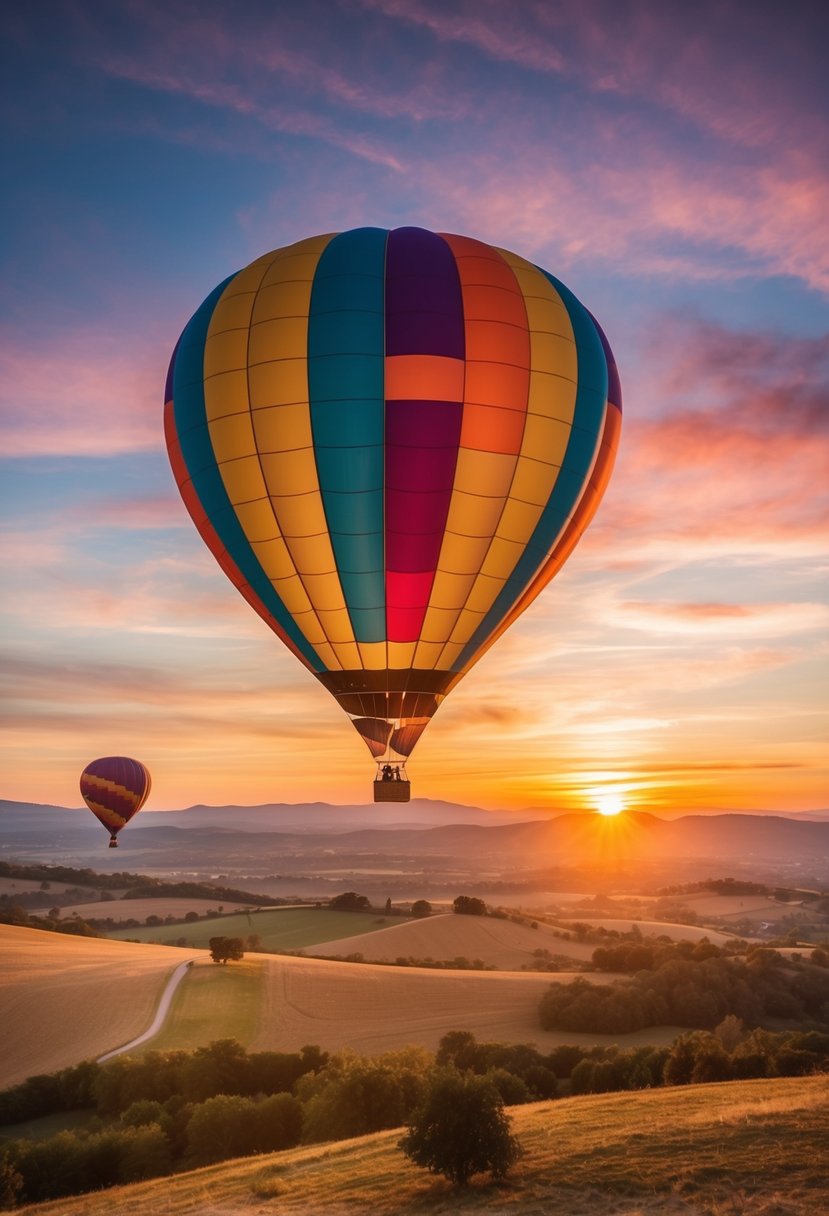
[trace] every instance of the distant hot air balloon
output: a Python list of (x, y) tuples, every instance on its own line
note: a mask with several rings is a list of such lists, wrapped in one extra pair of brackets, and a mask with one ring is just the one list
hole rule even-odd
[(117, 847), (117, 834), (143, 806), (151, 790), (151, 779), (149, 771), (141, 762), (125, 757), (105, 757), (92, 761), (84, 770), (80, 779), (80, 791), (88, 807), (110, 833), (109, 848)]
[(446, 694), (535, 598), (567, 559), (598, 506), (613, 466), (621, 420), (621, 391), (612, 352), (598, 324), (567, 288), (550, 274), (513, 253), (462, 236), (412, 229), (360, 229), (310, 238), (266, 254), (216, 287), (185, 327), (172, 357), (166, 390), (165, 425), (169, 455), (181, 495), (201, 535), (232, 582), (277, 635), (336, 698), (377, 760), (376, 799), (408, 800), (405, 761)]

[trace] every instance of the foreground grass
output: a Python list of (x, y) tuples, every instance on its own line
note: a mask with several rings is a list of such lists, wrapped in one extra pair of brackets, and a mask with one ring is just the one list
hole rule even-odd
[[(386, 918), (375, 912), (338, 912), (319, 907), (252, 910), (218, 917), (196, 923), (111, 930), (107, 936), (114, 939), (171, 944), (185, 937), (188, 946), (206, 947), (213, 936), (247, 937), (252, 934), (258, 934), (267, 950), (298, 950), (319, 943), (364, 934), (391, 924), (405, 923), (403, 918)], [(188, 911), (183, 901), (182, 913)]]
[(321, 1145), (221, 1165), (76, 1199), (29, 1206), (20, 1211), (45, 1216), (145, 1216), (239, 1216), (265, 1212), (280, 1216), (452, 1216), (456, 1213), (527, 1216), (813, 1216), (829, 1210), (829, 1183), (824, 1166), (829, 1155), (829, 1078), (825, 1076), (730, 1083), (577, 1098), (513, 1108), (513, 1129), (524, 1149), (524, 1158), (501, 1185), (481, 1182), (462, 1192), (410, 1165), (396, 1147), (400, 1130), (335, 1144)]
[(135, 1050), (140, 1052), (177, 1049), (192, 1050), (217, 1039), (234, 1038), (247, 1048), (259, 1032), (264, 990), (264, 971), (262, 959), (246, 959), (227, 965), (205, 963), (190, 968), (176, 992), (164, 1025), (159, 1034)]

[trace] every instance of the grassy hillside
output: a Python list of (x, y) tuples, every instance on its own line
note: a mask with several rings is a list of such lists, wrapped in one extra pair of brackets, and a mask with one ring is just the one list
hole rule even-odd
[(234, 1038), (246, 1047), (253, 1041), (259, 1028), (263, 1009), (264, 969), (261, 960), (250, 957), (229, 966), (216, 965), (208, 961), (197, 964), (190, 969), (177, 989), (165, 1024), (160, 1033), (137, 1050), (162, 1050), (191, 1049), (209, 1044), (212, 1040)]
[(824, 1165), (829, 1155), (829, 1078), (822, 1076), (731, 1083), (578, 1098), (513, 1108), (513, 1130), (524, 1148), (524, 1157), (504, 1183), (493, 1185), (481, 1180), (462, 1193), (409, 1164), (396, 1147), (400, 1131), (231, 1162), (156, 1181), (19, 1210), (44, 1216), (137, 1216), (239, 1216), (266, 1211), (278, 1216), (387, 1216), (452, 1216), (456, 1213), (534, 1216), (812, 1216), (829, 1210), (829, 1182)]
[[(172, 943), (185, 936), (189, 945), (206, 948), (211, 936), (235, 936), (245, 938), (254, 933), (259, 935), (266, 949), (297, 950), (313, 946), (317, 942), (349, 937), (370, 931), (388, 922), (376, 913), (340, 912), (314, 907), (289, 907), (258, 910), (219, 917), (193, 924), (113, 930), (109, 935), (112, 939), (134, 939), (164, 943)], [(190, 903), (180, 900), (182, 917), (189, 909)]]
[(0, 1088), (10, 1086), (33, 1074), (48, 1072), (101, 1054), (141, 1034), (151, 1022), (163, 987), (175, 966), (198, 952), (172, 951), (168, 948), (77, 937), (0, 924), (0, 1021), (4, 1046), (0, 1056)]

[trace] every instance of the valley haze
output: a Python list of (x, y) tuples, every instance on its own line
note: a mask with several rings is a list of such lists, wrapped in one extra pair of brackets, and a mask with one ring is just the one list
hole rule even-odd
[(247, 880), (274, 896), (325, 897), (352, 886), (373, 898), (414, 898), (421, 894), (451, 899), (462, 890), (503, 896), (563, 890), (629, 890), (721, 876), (820, 890), (829, 887), (829, 812), (776, 817), (767, 813), (687, 815), (670, 819), (632, 810), (616, 816), (564, 813), (543, 817), (536, 813), (495, 812), (444, 802), (421, 800), (397, 807), (316, 804), (269, 804), (255, 807), (198, 805), (183, 810), (140, 814), (123, 833), (118, 851), (107, 850), (105, 834), (86, 810), (0, 800), (0, 857), (15, 861), (57, 862), (109, 872), (126, 870), (154, 875)]

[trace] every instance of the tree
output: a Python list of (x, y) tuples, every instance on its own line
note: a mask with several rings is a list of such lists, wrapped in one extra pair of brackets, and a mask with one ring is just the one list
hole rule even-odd
[(471, 1031), (456, 1030), (448, 1032), (441, 1038), (436, 1055), (436, 1063), (438, 1067), (451, 1067), (460, 1072), (471, 1071), (484, 1071), (484, 1068), (478, 1068), (481, 1061), (481, 1053), (475, 1036)]
[(486, 906), (483, 900), (475, 897), (460, 895), (453, 902), (453, 909), (456, 914), (482, 916), (486, 916)]
[(474, 1174), (489, 1171), (496, 1180), (504, 1176), (521, 1154), (520, 1144), (510, 1133), (510, 1123), (500, 1094), (493, 1084), (485, 1078), (469, 1074), (462, 1075), (451, 1069), (437, 1074), (428, 1089), (425, 1099), (410, 1121), (406, 1135), (399, 1142), (399, 1148), (415, 1163), (437, 1174), (442, 1174), (458, 1186), (465, 1186)]
[(255, 1143), (257, 1130), (256, 1105), (251, 1099), (236, 1095), (218, 1094), (194, 1107), (186, 1126), (187, 1149), (185, 1158), (188, 1165), (195, 1166), (217, 1162), (232, 1157), (247, 1155), (256, 1151)]
[(9, 1161), (4, 1159), (0, 1163), (0, 1210), (7, 1210), (16, 1206), (23, 1187), (23, 1180), (21, 1175)]
[(301, 1136), (303, 1117), (303, 1109), (299, 1100), (289, 1093), (280, 1093), (264, 1099), (255, 1107), (255, 1149), (260, 1152), (277, 1151), (298, 1145)]
[(368, 897), (352, 892), (346, 892), (332, 898), (328, 904), (329, 909), (340, 911), (366, 911), (370, 910), (370, 902)]
[(409, 1047), (373, 1058), (365, 1058), (348, 1051), (337, 1053), (324, 1070), (316, 1074), (307, 1074), (297, 1083), (297, 1095), (304, 1105), (303, 1141), (310, 1142), (364, 1135), (403, 1124), (423, 1100), (431, 1070), (431, 1057), (420, 1047)]
[(209, 1045), (198, 1048), (189, 1055), (182, 1067), (180, 1090), (189, 1101), (201, 1102), (217, 1094), (238, 1095), (250, 1093), (252, 1087), (247, 1054), (241, 1044), (233, 1039), (213, 1040)]
[(663, 1080), (666, 1085), (682, 1085), (690, 1083), (696, 1060), (696, 1051), (700, 1036), (693, 1034), (685, 1034), (676, 1038), (663, 1068)]
[(412, 916), (417, 919), (422, 919), (431, 916), (432, 912), (432, 906), (428, 900), (421, 899), (416, 901), (412, 904), (411, 911)]
[(226, 964), (229, 960), (238, 961), (244, 958), (244, 945), (241, 938), (214, 937), (209, 939), (209, 946), (212, 960), (216, 963)]

